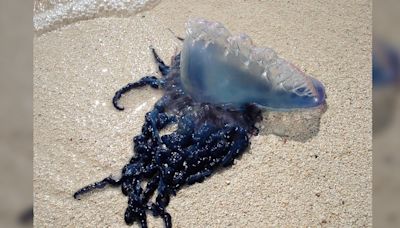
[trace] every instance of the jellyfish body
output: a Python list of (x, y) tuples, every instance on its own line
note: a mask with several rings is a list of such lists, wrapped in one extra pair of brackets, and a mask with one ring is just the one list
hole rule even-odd
[[(173, 57), (170, 66), (166, 65), (152, 49), (161, 77), (147, 76), (136, 82), (130, 83), (118, 90), (113, 98), (113, 106), (120, 111), (124, 109), (118, 102), (122, 95), (130, 90), (148, 85), (155, 89), (163, 89), (163, 95), (155, 104), (152, 110), (147, 113), (140, 134), (133, 138), (135, 154), (123, 168), (119, 180), (108, 177), (98, 182), (86, 186), (75, 192), (74, 197), (78, 199), (82, 195), (95, 189), (99, 189), (108, 185), (121, 187), (122, 193), (128, 197), (128, 205), (124, 217), (127, 224), (140, 223), (142, 228), (147, 228), (147, 214), (151, 212), (153, 216), (162, 217), (166, 228), (172, 227), (172, 219), (167, 210), (171, 197), (185, 186), (202, 182), (218, 170), (233, 165), (235, 160), (246, 151), (250, 144), (250, 137), (259, 133), (259, 129), (256, 125), (263, 120), (262, 109), (288, 110), (317, 107), (325, 102), (324, 88), (320, 82), (306, 75), (285, 60), (278, 58), (272, 49), (252, 47), (250, 38), (244, 35), (233, 37), (221, 24), (202, 20), (192, 20), (187, 25), (187, 32), (182, 51)], [(176, 130), (169, 134), (162, 134), (162, 130), (171, 124), (176, 124)]]
[(207, 102), (215, 104), (226, 105), (240, 109), (246, 105), (251, 103), (267, 109), (282, 110), (288, 110), (317, 107), (325, 103), (325, 89), (321, 82), (305, 74), (292, 64), (281, 58), (270, 48), (260, 48), (253, 46), (251, 39), (245, 33), (233, 37), (226, 28), (219, 23), (198, 19), (187, 22), (187, 35), (183, 45), (181, 57), (181, 77), (183, 88), (191, 97), (200, 102)]

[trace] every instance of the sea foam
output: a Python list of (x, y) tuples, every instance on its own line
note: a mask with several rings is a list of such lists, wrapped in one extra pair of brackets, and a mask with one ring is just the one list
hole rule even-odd
[(160, 0), (49, 0), (47, 1), (35, 1), (33, 23), (35, 33), (38, 35), (60, 28), (66, 25), (74, 23), (78, 21), (92, 19), (102, 17), (108, 17), (112, 16), (117, 17), (125, 17), (134, 15), (142, 11), (147, 10), (152, 8), (160, 2)]

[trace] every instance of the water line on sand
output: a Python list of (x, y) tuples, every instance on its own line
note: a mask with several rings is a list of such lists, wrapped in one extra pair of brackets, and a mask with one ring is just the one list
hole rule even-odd
[(35, 3), (35, 7), (33, 20), (34, 32), (38, 35), (48, 32), (79, 21), (103, 17), (126, 17), (134, 15), (145, 10), (149, 10), (158, 4), (161, 0), (70, 0), (66, 1), (64, 0), (53, 0), (43, 1), (37, 0)]

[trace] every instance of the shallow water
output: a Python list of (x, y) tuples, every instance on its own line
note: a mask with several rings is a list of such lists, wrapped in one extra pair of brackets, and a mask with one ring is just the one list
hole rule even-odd
[(60, 28), (64, 26), (78, 21), (103, 17), (115, 16), (116, 17), (123, 17), (135, 15), (139, 12), (150, 9), (159, 3), (161, 0), (38, 0), (34, 2), (34, 16), (33, 18), (34, 30), (36, 34), (40, 34)]

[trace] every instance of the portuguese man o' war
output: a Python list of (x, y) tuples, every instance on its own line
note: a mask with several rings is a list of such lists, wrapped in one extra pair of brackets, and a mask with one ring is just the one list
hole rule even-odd
[(373, 42), (372, 63), (372, 71), (373, 93), (373, 100), (372, 104), (373, 110), (373, 133), (377, 134), (390, 125), (389, 123), (393, 120), (396, 106), (396, 101), (399, 97), (400, 79), (400, 51), (397, 47), (385, 40), (384, 40), (377, 35)]
[[(110, 177), (82, 188), (73, 195), (77, 199), (82, 195), (93, 190), (103, 188), (108, 185), (121, 187), (122, 193), (128, 197), (128, 206), (125, 212), (125, 222), (130, 225), (137, 222), (143, 227), (147, 227), (147, 214), (162, 218), (166, 227), (172, 227), (172, 216), (166, 211), (172, 195), (176, 195), (179, 190), (186, 186), (202, 182), (218, 170), (231, 166), (234, 162), (249, 146), (251, 137), (263, 132), (289, 136), (287, 129), (299, 129), (312, 128), (311, 132), (315, 134), (314, 126), (319, 126), (319, 115), (325, 104), (325, 91), (322, 83), (306, 75), (285, 60), (281, 58), (271, 49), (254, 47), (249, 37), (245, 35), (233, 36), (219, 23), (196, 19), (186, 23), (187, 35), (184, 40), (181, 52), (172, 57), (171, 66), (166, 65), (153, 48), (151, 48), (162, 77), (146, 76), (136, 82), (130, 83), (116, 92), (112, 103), (117, 110), (125, 110), (118, 102), (122, 95), (133, 89), (148, 85), (156, 89), (162, 89), (164, 94), (147, 114), (140, 134), (134, 138), (134, 154), (129, 163), (123, 167), (120, 179)], [(176, 125), (176, 130), (171, 133), (162, 135), (161, 131), (170, 125)], [(270, 110), (285, 113), (283, 116), (272, 114)], [(313, 119), (312, 110), (317, 110), (317, 118)], [(285, 120), (294, 120), (288, 124)], [(268, 130), (277, 126), (277, 130)]]

